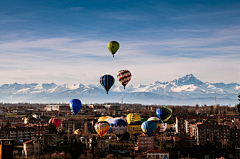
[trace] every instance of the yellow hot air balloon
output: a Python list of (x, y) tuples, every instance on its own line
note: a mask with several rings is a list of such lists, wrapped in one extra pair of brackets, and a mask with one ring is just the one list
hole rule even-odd
[(114, 58), (114, 54), (118, 51), (119, 47), (120, 46), (118, 42), (114, 41), (110, 41), (112, 42), (109, 42), (107, 46), (110, 52), (111, 52), (113, 56)]
[(143, 123), (140, 121), (134, 121), (129, 124), (129, 129), (133, 135), (138, 135), (142, 133), (141, 124)]
[(83, 133), (83, 129), (79, 128), (80, 129), (75, 130), (74, 134), (78, 134)]
[(126, 118), (127, 118), (127, 123), (129, 124), (134, 121), (140, 121), (141, 118), (139, 114), (135, 113), (131, 113), (129, 114), (128, 114)]
[(104, 121), (109, 117), (107, 116), (103, 116), (99, 118), (98, 121), (99, 122)]
[(108, 131), (110, 127), (110, 124), (109, 123), (105, 121), (101, 121), (101, 122), (96, 123), (94, 127), (96, 131), (99, 135), (101, 137), (103, 137)]

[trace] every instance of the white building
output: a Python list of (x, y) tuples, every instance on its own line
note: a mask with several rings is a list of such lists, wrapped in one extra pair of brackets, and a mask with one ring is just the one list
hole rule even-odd
[(150, 150), (146, 151), (147, 157), (148, 158), (152, 158), (165, 159), (169, 159), (169, 152), (165, 150), (157, 149), (152, 149), (154, 150)]

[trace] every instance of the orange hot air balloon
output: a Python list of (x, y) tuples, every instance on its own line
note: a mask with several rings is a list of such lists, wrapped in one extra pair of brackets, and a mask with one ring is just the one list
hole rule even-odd
[(94, 127), (96, 131), (99, 135), (101, 138), (107, 133), (110, 127), (110, 124), (108, 122), (104, 121), (99, 121), (101, 122), (97, 122)]

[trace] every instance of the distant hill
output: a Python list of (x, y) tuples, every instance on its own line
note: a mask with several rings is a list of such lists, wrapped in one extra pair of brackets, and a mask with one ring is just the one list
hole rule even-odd
[(157, 81), (151, 84), (145, 85), (138, 85), (134, 86), (132, 85), (128, 86), (125, 90), (120, 86), (113, 86), (108, 95), (104, 90), (101, 85), (97, 85), (69, 84), (57, 85), (53, 83), (48, 84), (39, 84), (35, 83), (27, 84), (20, 84), (16, 83), (12, 84), (5, 84), (0, 87), (0, 100), (3, 102), (69, 102), (71, 99), (76, 98), (80, 99), (84, 103), (92, 103), (115, 102), (120, 102), (122, 97), (124, 100), (124, 102), (131, 103), (154, 104), (176, 104), (183, 105), (208, 104), (214, 104), (214, 97), (217, 96), (217, 103), (221, 105), (224, 104), (234, 104), (238, 103), (237, 94), (240, 93), (240, 85), (236, 83), (225, 84), (223, 83), (213, 83), (203, 82), (196, 78), (191, 74), (189, 74), (183, 77), (173, 80), (169, 82), (161, 82)]

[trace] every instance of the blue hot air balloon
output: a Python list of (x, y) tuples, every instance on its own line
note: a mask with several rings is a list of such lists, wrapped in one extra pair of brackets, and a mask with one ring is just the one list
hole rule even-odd
[(70, 107), (71, 111), (75, 114), (77, 114), (81, 107), (81, 105), (82, 105), (80, 100), (78, 99), (72, 99), (70, 102)]
[(116, 119), (111, 123), (111, 127), (113, 132), (118, 138), (122, 137), (122, 135), (126, 132), (127, 128), (127, 122), (123, 119)]
[(155, 132), (157, 128), (157, 125), (155, 121), (144, 121), (146, 122), (142, 123), (141, 128), (143, 132), (144, 133), (152, 136)]
[(104, 75), (100, 78), (100, 82), (101, 84), (107, 92), (107, 95), (109, 90), (113, 85), (115, 80), (113, 76), (109, 75)]
[(172, 110), (170, 108), (163, 106), (162, 107), (157, 109), (156, 111), (156, 115), (164, 122), (168, 121), (168, 120), (172, 115)]

